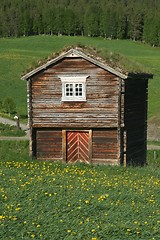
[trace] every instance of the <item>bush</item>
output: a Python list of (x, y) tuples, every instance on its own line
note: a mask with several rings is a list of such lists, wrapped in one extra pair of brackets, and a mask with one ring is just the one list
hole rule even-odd
[(8, 97), (7, 98), (6, 97), (2, 103), (2, 108), (4, 113), (14, 114), (16, 111), (16, 104), (12, 98)]

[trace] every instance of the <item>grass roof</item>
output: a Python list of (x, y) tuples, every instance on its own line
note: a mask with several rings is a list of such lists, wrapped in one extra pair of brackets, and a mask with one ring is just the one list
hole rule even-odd
[(131, 73), (135, 74), (139, 73), (140, 74), (151, 74), (150, 70), (140, 63), (134, 61), (121, 54), (114, 52), (109, 52), (107, 49), (103, 48), (95, 48), (83, 45), (74, 45), (70, 46), (67, 46), (60, 50), (60, 51), (52, 53), (51, 55), (46, 58), (42, 59), (35, 63), (27, 70), (25, 72), (23, 75), (29, 72), (51, 60), (61, 55), (62, 55), (68, 51), (73, 48), (82, 52), (93, 59), (94, 59), (107, 65), (120, 72), (120, 73), (127, 74)]

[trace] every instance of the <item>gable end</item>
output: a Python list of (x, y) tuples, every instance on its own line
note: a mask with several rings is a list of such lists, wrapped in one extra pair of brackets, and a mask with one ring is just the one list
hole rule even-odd
[(24, 75), (21, 79), (23, 80), (27, 80), (37, 74), (41, 71), (45, 70), (46, 69), (52, 65), (56, 63), (64, 58), (75, 58), (80, 57), (90, 62), (107, 71), (108, 71), (113, 74), (123, 79), (127, 79), (127, 75), (125, 75), (121, 73), (107, 65), (98, 60), (91, 57), (87, 55), (82, 52), (75, 49), (70, 49), (70, 50), (63, 54), (51, 60), (37, 68)]

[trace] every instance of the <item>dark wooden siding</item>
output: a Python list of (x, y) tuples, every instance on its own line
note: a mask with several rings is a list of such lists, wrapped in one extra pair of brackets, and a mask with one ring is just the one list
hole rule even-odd
[[(33, 127), (58, 127), (62, 128), (79, 127), (91, 128), (92, 127), (117, 127), (118, 123), (118, 78), (114, 75), (81, 58), (64, 58), (63, 60), (41, 73), (36, 76), (32, 79), (32, 117)], [(87, 101), (85, 102), (61, 102), (62, 92), (61, 79), (57, 76), (64, 74), (75, 74), (85, 74), (89, 76), (86, 81)]]
[(148, 86), (148, 82), (149, 81), (140, 79), (132, 80), (130, 79), (125, 82), (125, 101), (124, 108), (125, 114), (124, 112), (125, 120), (126, 142), (126, 163), (129, 164), (135, 164), (135, 165), (139, 164), (143, 165), (145, 163), (146, 159), (146, 153), (147, 121), (147, 104)]
[(119, 164), (119, 157), (118, 138), (118, 130), (116, 129), (94, 129), (92, 132), (93, 141), (92, 144), (92, 159), (93, 163), (98, 163), (115, 164)]
[(58, 160), (62, 160), (62, 132), (61, 130), (43, 129), (37, 129), (36, 132), (36, 157), (39, 159), (49, 159)]

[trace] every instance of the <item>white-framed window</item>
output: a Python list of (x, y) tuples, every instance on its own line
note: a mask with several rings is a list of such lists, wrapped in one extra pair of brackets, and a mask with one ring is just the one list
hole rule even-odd
[(75, 75), (77, 76), (60, 76), (62, 84), (62, 101), (86, 101), (86, 78), (89, 76), (81, 76)]

